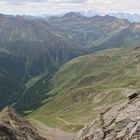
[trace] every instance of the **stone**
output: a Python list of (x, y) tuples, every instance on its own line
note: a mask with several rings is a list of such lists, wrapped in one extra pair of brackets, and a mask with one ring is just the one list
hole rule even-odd
[(93, 122), (88, 125), (88, 130), (86, 125), (85, 128), (82, 130), (87, 130), (83, 133), (82, 131), (79, 132), (77, 136), (74, 140), (97, 140), (140, 140), (140, 100), (139, 93), (132, 93), (127, 100), (121, 103), (118, 102), (118, 104), (105, 112), (99, 115)]

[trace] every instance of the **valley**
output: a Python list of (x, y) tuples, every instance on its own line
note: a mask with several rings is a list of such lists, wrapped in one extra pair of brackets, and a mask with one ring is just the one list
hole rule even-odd
[(74, 59), (62, 66), (52, 79), (52, 88), (49, 92), (50, 95), (55, 94), (53, 98), (49, 100), (44, 101), (45, 105), (30, 114), (30, 117), (38, 120), (46, 124), (51, 127), (60, 127), (65, 130), (76, 131), (89, 122), (98, 116), (100, 112), (111, 106), (113, 106), (118, 102), (126, 99), (129, 94), (138, 91), (140, 88), (139, 86), (140, 76), (139, 70), (140, 66), (139, 60), (140, 46), (135, 48), (123, 49), (112, 49), (105, 51), (99, 52), (95, 54), (91, 54), (86, 56), (82, 56)]
[(140, 91), (140, 23), (132, 23), (125, 19), (121, 19), (108, 15), (102, 16), (86, 17), (78, 13), (71, 12), (59, 17), (52, 17), (48, 19), (38, 18), (34, 18), (23, 16), (13, 16), (0, 14), (0, 109), (8, 106), (12, 107), (35, 127), (38, 131), (40, 135), (50, 140), (71, 140), (75, 137), (77, 132), (86, 126), (99, 116), (103, 112), (110, 108), (114, 107), (120, 103), (125, 102), (130, 94)]

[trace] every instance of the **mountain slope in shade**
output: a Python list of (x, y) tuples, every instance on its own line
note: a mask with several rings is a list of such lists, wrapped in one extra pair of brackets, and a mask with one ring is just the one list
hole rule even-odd
[[(17, 17), (2, 15), (0, 15), (0, 29), (1, 27), (0, 34), (0, 48), (3, 49), (9, 53), (14, 56), (20, 56), (27, 64), (28, 71), (31, 76), (33, 75), (37, 75), (46, 70), (48, 71), (52, 68), (45, 68), (51, 64), (52, 66), (50, 67), (56, 67), (74, 57), (83, 53), (84, 49), (81, 48), (77, 45), (72, 43), (69, 39), (56, 29), (47, 24), (47, 22), (43, 20), (39, 19), (25, 19), (22, 17)], [(46, 59), (46, 61), (43, 60)]]
[[(80, 47), (69, 39), (56, 29), (47, 24), (45, 20), (39, 19), (26, 19), (23, 17), (18, 16), (14, 16), (0, 15), (0, 67), (0, 100), (1, 98), (0, 106), (1, 108), (7, 105), (15, 104), (19, 100), (26, 94), (26, 83), (31, 79), (36, 79), (40, 77), (44, 76), (46, 80), (63, 64), (69, 60), (77, 56), (85, 54), (89, 52), (84, 49)], [(34, 98), (39, 99), (35, 101), (36, 107), (42, 98), (40, 99), (41, 94), (30, 94), (27, 102), (29, 102), (30, 98)], [(34, 106), (32, 102), (30, 106)], [(44, 88), (40, 89), (44, 91)]]
[(5, 105), (12, 104), (15, 99), (16, 94), (13, 94), (19, 92), (22, 87), (23, 87), (24, 83), (25, 71), (24, 71), (26, 66), (25, 65), (24, 61), (19, 57), (9, 55), (6, 51), (0, 51), (0, 106), (2, 109), (3, 105)]
[(140, 136), (139, 130), (140, 132), (140, 119), (139, 121), (140, 115), (139, 107), (140, 105), (140, 97), (139, 95), (140, 93), (134, 93), (129, 96), (129, 100), (125, 101), (126, 102), (121, 102), (112, 108), (109, 108), (100, 114), (96, 120), (95, 118), (95, 120), (80, 131), (75, 139), (76, 140), (117, 140), (119, 139), (128, 140), (128, 139), (133, 140), (135, 139), (138, 140)]
[(46, 139), (42, 137), (38, 134), (37, 130), (32, 127), (30, 123), (26, 121), (18, 115), (16, 113), (12, 108), (8, 107), (4, 108), (0, 113), (0, 139), (3, 140), (46, 140)]

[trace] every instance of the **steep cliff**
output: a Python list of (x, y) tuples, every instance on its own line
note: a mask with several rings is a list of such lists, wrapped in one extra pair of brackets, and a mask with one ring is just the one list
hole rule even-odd
[(7, 107), (3, 109), (0, 114), (0, 140), (47, 140), (43, 138), (38, 134), (37, 130), (32, 127), (30, 123), (24, 120), (23, 118), (16, 114), (15, 110), (9, 107)]
[(105, 112), (101, 113), (97, 119), (96, 119), (90, 124), (80, 131), (75, 140), (139, 140), (140, 138), (140, 98), (139, 93), (133, 93), (133, 94), (129, 96), (127, 101), (118, 103), (117, 105), (112, 108), (108, 108)]

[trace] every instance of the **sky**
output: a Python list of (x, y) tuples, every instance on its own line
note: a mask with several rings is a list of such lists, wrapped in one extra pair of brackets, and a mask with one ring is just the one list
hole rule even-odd
[(105, 14), (110, 12), (110, 13), (114, 12), (133, 13), (140, 14), (140, 0), (0, 0), (0, 13), (18, 15), (31, 15), (50, 14), (57, 14), (65, 12), (76, 11), (76, 12), (83, 11), (87, 11), (92, 10), (96, 11), (100, 13), (105, 13)]

